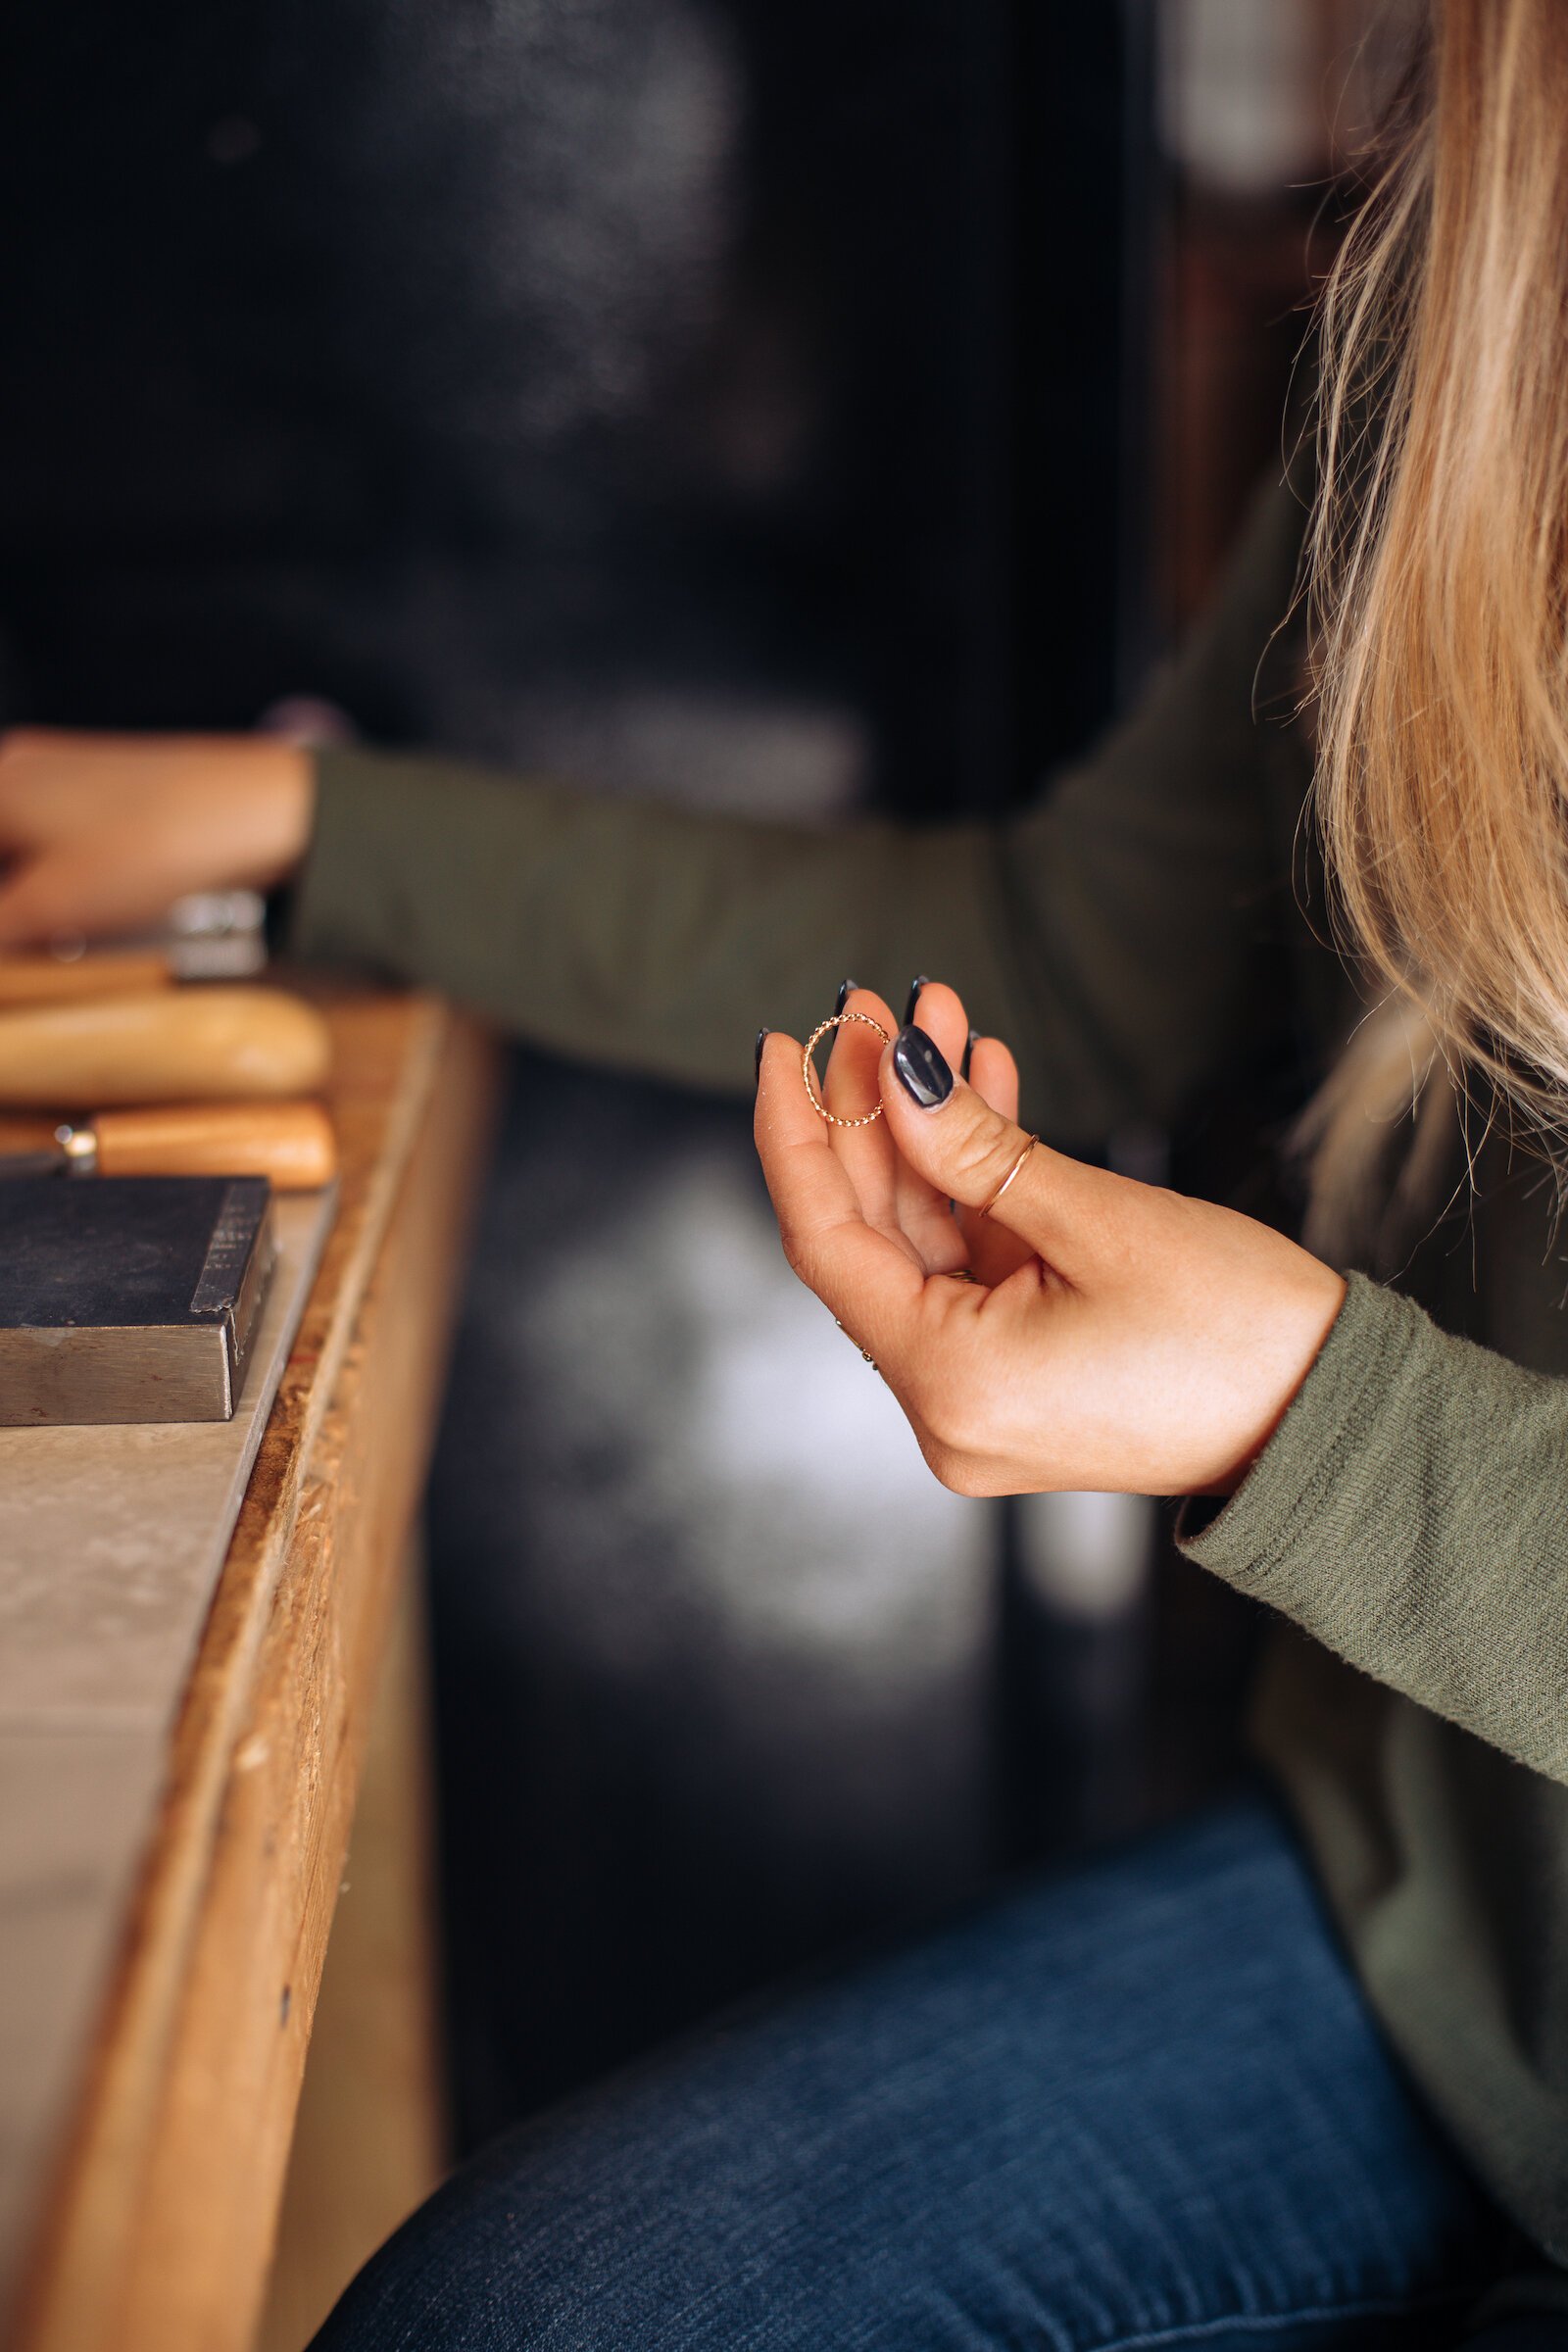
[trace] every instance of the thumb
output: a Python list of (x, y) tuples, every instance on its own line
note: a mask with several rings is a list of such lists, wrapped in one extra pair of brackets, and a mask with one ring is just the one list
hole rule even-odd
[(1085, 1190), (1099, 1172), (1032, 1141), (1029, 1132), (993, 1109), (965, 1080), (956, 1076), (934, 1041), (916, 1025), (905, 1026), (881, 1056), (880, 1077), (886, 1123), (899, 1151), (913, 1169), (963, 1208), (978, 1210), (994, 1200), (993, 1220), (1017, 1236), (1071, 1280), (1087, 1240)]

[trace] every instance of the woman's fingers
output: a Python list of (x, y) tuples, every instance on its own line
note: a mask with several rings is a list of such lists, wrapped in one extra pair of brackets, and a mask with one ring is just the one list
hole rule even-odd
[(1072, 1282), (1091, 1260), (1097, 1217), (1096, 1188), (1109, 1181), (1097, 1171), (1030, 1141), (1014, 1120), (992, 1108), (975, 1086), (962, 1080), (922, 1029), (906, 1030), (882, 1057), (881, 1078), (887, 1124), (900, 1152), (931, 1185), (972, 1212), (992, 1203), (991, 1218)]
[(1010, 1051), (1000, 1039), (978, 1036), (974, 1042), (966, 1074), (970, 1084), (992, 1109), (1004, 1118), (1016, 1122), (1019, 1112), (1019, 1078), (1016, 1063)]
[[(891, 1009), (882, 998), (869, 989), (852, 988), (842, 1010), (850, 1017), (822, 1043), (830, 1048), (817, 1084), (824, 1105), (838, 1120), (859, 1121), (875, 1110), (880, 1099), (878, 1068), (884, 1046), (879, 1030), (890, 1037), (897, 1027)], [(860, 1125), (835, 1125), (816, 1119), (833, 1152), (849, 1173), (867, 1221), (889, 1233), (897, 1229), (896, 1152), (882, 1118)], [(796, 1076), (804, 1097), (804, 1085), (797, 1055)]]
[(267, 889), (289, 873), (308, 844), (315, 791), (313, 763), (299, 748), (272, 739), (103, 736), (26, 729), (0, 737), (0, 947), (33, 944), (54, 935), (135, 929), (162, 919), (172, 902), (191, 891), (247, 885)]
[(924, 1276), (905, 1244), (867, 1221), (852, 1173), (829, 1139), (831, 1133), (811, 1107), (801, 1082), (800, 1044), (776, 1033), (766, 1039), (760, 1060), (755, 1130), (758, 1149), (788, 1259), (803, 1281), (820, 1297), (857, 1342), (876, 1355), (903, 1350), (924, 1288)]
[[(851, 1175), (867, 1221), (906, 1243), (927, 1272), (950, 1272), (967, 1263), (967, 1250), (945, 1196), (938, 1193), (899, 1155), (882, 1117), (867, 1124), (830, 1124), (827, 1129), (832, 1149)], [(820, 1084), (822, 1102), (838, 1121), (861, 1121), (880, 1102), (878, 1067), (885, 1041), (896, 1033), (897, 1022), (887, 1003), (871, 990), (854, 988), (841, 1008), (849, 1017), (836, 1032)], [(951, 989), (928, 985), (920, 1002), (956, 1052), (965, 1036), (963, 1005)]]
[[(974, 1208), (959, 1206), (956, 1218), (969, 1251), (969, 1262), (980, 1282), (995, 1288), (1034, 1254), (1030, 1245), (993, 1218), (981, 1218)], [(1019, 1109), (1019, 1082), (1016, 1064), (1009, 1050), (999, 1039), (977, 1037), (971, 1051), (968, 1079), (975, 1092), (1004, 1120), (1016, 1123)]]
[[(950, 1273), (969, 1264), (969, 1251), (954, 1215), (949, 1196), (931, 1184), (913, 1164), (894, 1150), (888, 1138), (895, 1173), (894, 1189), (899, 1224), (918, 1252), (929, 1273)], [(961, 1062), (968, 1041), (967, 1018), (962, 1001), (953, 989), (938, 981), (925, 981), (911, 996), (912, 1015), (956, 1067)]]

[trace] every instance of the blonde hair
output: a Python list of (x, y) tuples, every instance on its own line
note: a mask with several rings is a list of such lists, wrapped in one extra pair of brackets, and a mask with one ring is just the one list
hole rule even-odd
[[(1460, 1085), (1481, 1074), (1561, 1160), (1568, 1112), (1568, 0), (1435, 0), (1431, 33), (1394, 111), (1382, 167), (1331, 272), (1323, 298), (1318, 496), (1307, 548), (1317, 756), (1315, 808), (1342, 934), (1383, 990), (1416, 1015), (1383, 1023), (1382, 1086), (1404, 1055), (1408, 1108), (1439, 1059)], [(1319, 1103), (1320, 1161), (1333, 1123)]]

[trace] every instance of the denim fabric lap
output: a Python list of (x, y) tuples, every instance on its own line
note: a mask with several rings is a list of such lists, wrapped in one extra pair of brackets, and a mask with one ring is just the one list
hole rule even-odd
[(1369, 2019), (1287, 1826), (1260, 1796), (982, 1906), (936, 1934), (740, 2020), (503, 2141), (413, 2218), (344, 2298), (314, 2352), (1110, 2352), (1203, 2343), (1235, 2351), (1449, 2344), (1463, 2304), (1504, 2264), (1512, 2239), (1412, 2098)]

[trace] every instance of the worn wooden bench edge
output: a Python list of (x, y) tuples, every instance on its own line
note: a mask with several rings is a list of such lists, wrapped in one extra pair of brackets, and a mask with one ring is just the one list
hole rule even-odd
[[(343, 1153), (342, 1205), (261, 1447), (174, 1733), (165, 1802), (24, 2297), (18, 2342), (28, 2352), (122, 2352), (248, 2344), (261, 2304), (301, 2070), (352, 1811), (369, 1689), (392, 1602), (395, 1571), (423, 1479), (461, 1254), (493, 1101), (493, 1053), (477, 1031), (431, 999), (331, 1004), (343, 1081), (334, 1102)], [(271, 1885), (270, 1939), (224, 1955), (237, 1919)], [(276, 1837), (278, 1820), (290, 1821), (300, 1868), (258, 1867), (255, 1839)], [(353, 1665), (331, 1677), (308, 1722), (311, 1676), (321, 1677), (324, 1642)], [(292, 1964), (261, 2009), (251, 1976), (273, 1976), (280, 1937)], [(316, 1757), (314, 1786), (297, 1786), (302, 1736)], [(239, 2107), (248, 2083), (262, 2105)]]

